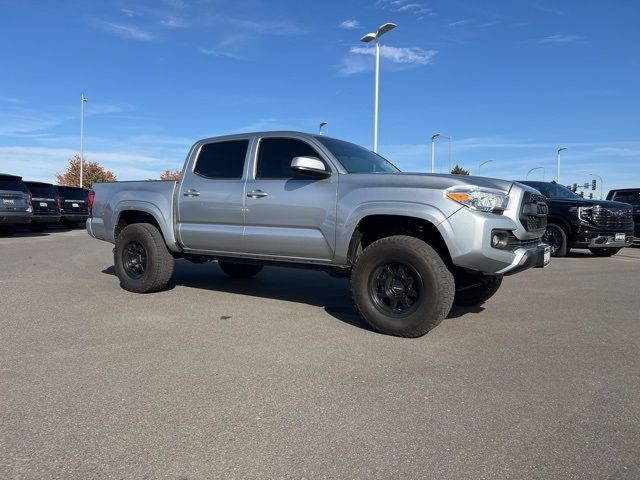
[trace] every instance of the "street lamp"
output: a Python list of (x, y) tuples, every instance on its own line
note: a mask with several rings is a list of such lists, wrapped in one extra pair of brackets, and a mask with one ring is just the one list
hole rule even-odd
[(83, 95), (82, 93), (81, 98), (81, 112), (80, 135), (80, 188), (84, 187), (83, 186), (83, 165), (84, 161), (83, 152), (83, 146), (84, 124), (84, 104), (88, 102), (88, 98)]
[(545, 167), (541, 166), (539, 166), (531, 169), (527, 172), (526, 177), (525, 179), (528, 180), (528, 178), (529, 174), (536, 170), (541, 169), (543, 170), (543, 180), (544, 182), (545, 174)]
[(378, 101), (380, 58), (380, 48), (379, 39), (382, 35), (398, 26), (393, 23), (385, 23), (376, 32), (367, 34), (360, 39), (363, 43), (368, 43), (375, 40), (375, 64), (374, 87), (374, 126), (373, 147), (373, 151), (377, 153), (378, 133)]
[(319, 135), (322, 135), (322, 130), (324, 126), (328, 124), (328, 122), (322, 121), (324, 122), (320, 122), (319, 127)]
[(452, 141), (452, 137), (440, 134), (441, 133), (437, 133), (432, 135), (431, 139), (432, 145), (432, 149), (431, 162), (432, 164), (431, 173), (435, 173), (435, 141), (439, 138), (445, 138), (449, 140), (449, 172), (451, 172)]
[(596, 174), (590, 173), (588, 174), (599, 178), (600, 182), (600, 200), (604, 199), (603, 198), (603, 180), (601, 176)]
[(478, 175), (480, 174), (480, 170), (482, 166), (493, 161), (494, 160), (487, 160), (487, 161), (480, 163), (478, 167)]
[(557, 177), (556, 181), (559, 185), (560, 181), (560, 153), (565, 150), (567, 150), (567, 147), (559, 147), (557, 151)]

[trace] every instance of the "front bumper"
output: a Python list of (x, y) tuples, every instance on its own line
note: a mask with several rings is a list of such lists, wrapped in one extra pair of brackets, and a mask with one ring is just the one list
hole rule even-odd
[[(588, 248), (592, 249), (603, 248), (622, 248), (632, 245), (634, 241), (634, 231), (625, 229), (618, 231), (605, 231), (579, 226), (570, 245), (573, 248)], [(624, 240), (616, 240), (616, 234), (624, 234)]]
[(516, 240), (521, 244), (511, 246), (506, 249), (499, 249), (491, 246), (492, 230), (503, 230), (513, 232), (518, 231), (518, 226), (513, 219), (503, 215), (473, 211), (463, 207), (444, 221), (438, 227), (446, 242), (454, 265), (463, 268), (488, 274), (513, 274), (529, 268), (539, 268), (548, 265), (548, 254), (545, 262), (545, 253), (549, 247), (540, 241), (540, 234), (526, 233)]

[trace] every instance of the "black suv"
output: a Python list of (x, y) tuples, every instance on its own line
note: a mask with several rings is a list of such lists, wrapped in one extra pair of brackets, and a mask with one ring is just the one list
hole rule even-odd
[(27, 181), (25, 183), (30, 192), (32, 197), (33, 213), (32, 221), (30, 225), (31, 230), (36, 231), (42, 231), (46, 224), (58, 223), (61, 217), (58, 196), (53, 185), (48, 183)]
[(0, 235), (12, 235), (15, 225), (20, 224), (27, 224), (31, 222), (32, 214), (31, 198), (28, 190), (21, 177), (7, 174), (0, 174)]
[(85, 222), (88, 217), (87, 200), (88, 191), (80, 187), (66, 186), (56, 186), (55, 189), (58, 197), (61, 215), (61, 223), (66, 227), (70, 228), (74, 226), (79, 222)]
[(625, 189), (611, 190), (607, 196), (607, 200), (629, 203), (633, 208), (633, 217), (635, 224), (635, 242), (640, 243), (640, 188), (631, 188)]
[(548, 221), (543, 240), (550, 245), (553, 256), (565, 256), (571, 248), (588, 248), (595, 256), (611, 256), (618, 253), (620, 249), (633, 244), (634, 226), (631, 206), (626, 203), (602, 200), (593, 200), (585, 199), (569, 189), (554, 182), (522, 181), (522, 183), (537, 189), (547, 198), (548, 211)]

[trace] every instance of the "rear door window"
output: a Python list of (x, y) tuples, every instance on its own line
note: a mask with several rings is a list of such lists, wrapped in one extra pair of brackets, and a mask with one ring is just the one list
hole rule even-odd
[(62, 187), (58, 187), (58, 194), (66, 200), (71, 200), (86, 201), (86, 194), (84, 190), (78, 189), (67, 189)]
[(249, 141), (247, 140), (236, 140), (232, 141), (219, 142), (202, 145), (194, 168), (194, 172), (202, 177), (214, 179), (238, 179), (242, 178)]
[(49, 186), (35, 185), (27, 184), (29, 190), (34, 198), (55, 198), (55, 192), (53, 186)]

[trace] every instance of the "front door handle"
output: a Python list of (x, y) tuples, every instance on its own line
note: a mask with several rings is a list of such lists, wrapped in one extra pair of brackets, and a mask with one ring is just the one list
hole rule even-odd
[(200, 192), (194, 189), (189, 189), (182, 194), (185, 196), (199, 196), (200, 194)]
[(262, 198), (268, 196), (268, 193), (258, 189), (259, 190), (254, 190), (250, 191), (247, 193), (247, 197), (254, 198)]

